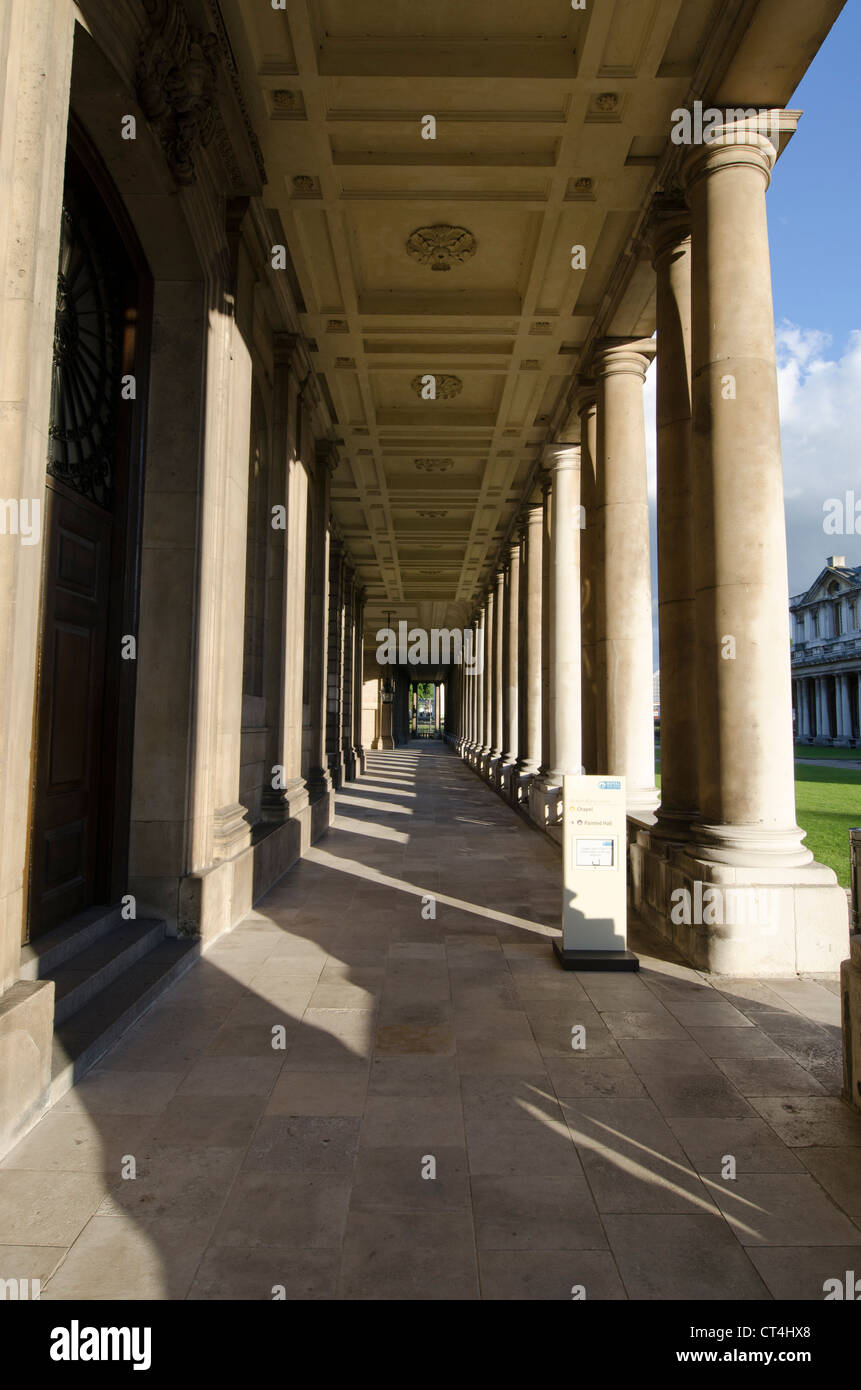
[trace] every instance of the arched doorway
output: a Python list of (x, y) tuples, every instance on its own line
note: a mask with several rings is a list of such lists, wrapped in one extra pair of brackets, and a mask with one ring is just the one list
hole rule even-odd
[(43, 567), (26, 937), (38, 935), (88, 907), (115, 901), (126, 891), (139, 582), (143, 439), (151, 306), (150, 274), (121, 200), (81, 125), (71, 118), (64, 190), (44, 519)]

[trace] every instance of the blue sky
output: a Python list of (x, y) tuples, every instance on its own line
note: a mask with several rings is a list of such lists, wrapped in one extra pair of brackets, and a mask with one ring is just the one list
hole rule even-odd
[(768, 206), (776, 322), (784, 319), (829, 332), (835, 350), (843, 350), (850, 332), (861, 328), (859, 308), (858, 230), (861, 217), (861, 173), (857, 150), (857, 108), (858, 66), (861, 55), (861, 3), (849, 0), (788, 106), (804, 111), (798, 129), (779, 163), (768, 196)]
[[(861, 56), (861, 0), (849, 0), (787, 107), (804, 112), (797, 130), (778, 163), (767, 197), (778, 361), (790, 596), (808, 589), (830, 555), (844, 555), (848, 565), (861, 565), (861, 519), (857, 534), (827, 535), (823, 526), (829, 499), (842, 499), (852, 490), (861, 505), (861, 158), (858, 152), (856, 118), (859, 60)], [(654, 551), (656, 546), (654, 504), (654, 368), (647, 377), (646, 400)], [(653, 597), (656, 616), (656, 576), (653, 572)]]

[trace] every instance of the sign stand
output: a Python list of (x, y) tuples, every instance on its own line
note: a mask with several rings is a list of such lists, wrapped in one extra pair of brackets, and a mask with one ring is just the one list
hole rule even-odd
[(625, 782), (623, 777), (566, 775), (563, 781), (563, 938), (553, 940), (553, 949), (565, 970), (638, 971), (640, 959), (627, 949), (626, 824)]

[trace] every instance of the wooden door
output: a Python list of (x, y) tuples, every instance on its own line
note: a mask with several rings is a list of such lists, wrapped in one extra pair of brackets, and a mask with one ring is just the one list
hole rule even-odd
[(54, 371), (45, 498), (42, 597), (37, 694), (26, 937), (37, 935), (87, 907), (116, 900), (126, 889), (135, 661), (124, 656), (137, 625), (143, 403), (145, 398), (149, 283), (143, 259), (118, 198), (82, 130), (72, 122), (67, 162), (55, 328)]

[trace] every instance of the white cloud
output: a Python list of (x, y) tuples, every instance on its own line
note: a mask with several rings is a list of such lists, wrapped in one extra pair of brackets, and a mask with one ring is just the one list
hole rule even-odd
[(824, 505), (829, 498), (842, 498), (847, 491), (855, 491), (861, 500), (861, 469), (859, 465), (859, 441), (861, 437), (861, 330), (852, 333), (842, 355), (832, 355), (830, 336), (816, 329), (804, 329), (785, 321), (777, 329), (778, 373), (787, 524), (790, 593), (795, 594), (807, 588), (832, 553), (845, 554), (847, 565), (861, 564), (861, 535), (832, 536), (823, 532)]
[[(847, 565), (861, 565), (861, 535), (834, 536), (823, 531), (824, 503), (852, 491), (861, 502), (861, 329), (852, 333), (842, 354), (834, 354), (830, 334), (784, 321), (777, 327), (778, 377), (788, 545), (789, 594), (796, 595), (810, 586), (831, 554), (845, 555)], [(656, 523), (655, 374), (653, 367), (646, 378), (645, 399), (653, 569), (653, 609), (657, 628)]]

